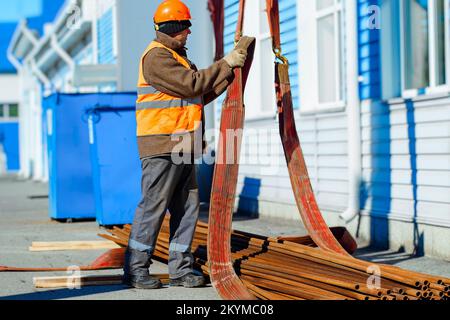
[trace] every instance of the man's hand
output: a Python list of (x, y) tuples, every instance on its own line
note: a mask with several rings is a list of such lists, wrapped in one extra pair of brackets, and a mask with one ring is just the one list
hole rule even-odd
[(224, 59), (228, 64), (231, 68), (242, 68), (244, 65), (247, 58), (247, 53), (245, 50), (241, 49), (235, 49), (230, 53), (224, 57)]

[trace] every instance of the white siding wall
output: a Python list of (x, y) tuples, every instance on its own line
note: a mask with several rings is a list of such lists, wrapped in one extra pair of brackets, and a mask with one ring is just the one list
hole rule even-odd
[(19, 102), (20, 98), (20, 86), (19, 79), (18, 75), (14, 74), (2, 74), (0, 77), (0, 103), (15, 103)]
[[(238, 186), (238, 205), (240, 210), (254, 212), (258, 210), (261, 215), (275, 216), (289, 218), (298, 218), (298, 211), (292, 206), (296, 206), (294, 195), (291, 186), (285, 158), (278, 131), (278, 122), (273, 120), (266, 120), (246, 123), (243, 147)], [(297, 126), (312, 185), (320, 208), (327, 211), (339, 212), (345, 210), (348, 200), (348, 166), (346, 117), (344, 113), (303, 116), (297, 120)], [(274, 206), (270, 204), (286, 205), (286, 211), (279, 212), (279, 206)], [(251, 162), (249, 157), (253, 155), (258, 154), (256, 161)], [(255, 138), (256, 132), (261, 132), (259, 139)]]
[(363, 165), (363, 177), (366, 187), (367, 200), (364, 208), (366, 212), (371, 212), (372, 216), (386, 217), (406, 221), (429, 224), (450, 227), (450, 97), (438, 99), (430, 99), (411, 103), (409, 108), (405, 102), (390, 105), (365, 103), (362, 111)]

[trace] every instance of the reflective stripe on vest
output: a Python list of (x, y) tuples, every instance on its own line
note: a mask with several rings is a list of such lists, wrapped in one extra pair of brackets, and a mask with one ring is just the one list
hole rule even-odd
[(143, 59), (153, 48), (163, 48), (171, 52), (175, 59), (188, 69), (190, 69), (189, 63), (182, 57), (174, 51), (155, 41), (148, 46), (141, 59), (138, 86), (138, 98), (136, 104), (137, 136), (163, 135), (178, 134), (193, 132), (201, 127), (203, 107), (202, 102), (202, 97), (187, 99), (183, 99), (163, 93), (148, 84), (145, 80), (143, 73)]
[(186, 100), (182, 99), (175, 99), (164, 101), (150, 101), (137, 103), (136, 109), (138, 110), (153, 109), (164, 109), (171, 108), (184, 107), (188, 107), (192, 105), (198, 105), (202, 103), (202, 99), (200, 98), (196, 98), (194, 99), (190, 99)]

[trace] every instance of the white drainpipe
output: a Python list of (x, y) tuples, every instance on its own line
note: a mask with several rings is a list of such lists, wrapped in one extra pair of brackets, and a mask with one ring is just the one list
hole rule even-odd
[(38, 44), (38, 40), (34, 34), (31, 31), (25, 24), (22, 24), (22, 28), (21, 26), (24, 35), (28, 38), (33, 45), (33, 47), (37, 45)]
[(54, 50), (69, 67), (72, 73), (75, 67), (75, 63), (71, 56), (63, 49), (57, 39), (55, 34), (52, 34), (51, 39), (51, 45)]
[(17, 71), (17, 73), (21, 73), (19, 72), (21, 71), (23, 66), (22, 65), (16, 57), (8, 50), (7, 55), (7, 57), (10, 62), (14, 67)]
[(349, 181), (349, 196), (348, 207), (339, 217), (345, 221), (348, 222), (355, 218), (360, 212), (360, 187), (362, 171), (361, 134), (360, 106), (359, 87), (358, 54), (358, 32), (357, 19), (358, 15), (357, 8), (357, 1), (351, 0), (344, 1), (345, 7), (345, 19), (347, 26), (346, 30), (347, 34), (346, 39), (346, 51), (347, 105), (348, 135)]
[(37, 77), (44, 85), (44, 87), (47, 91), (48, 90), (51, 88), (51, 82), (48, 78), (39, 68), (36, 63), (35, 59), (33, 57), (30, 62), (31, 68), (33, 72)]
[(4, 150), (3, 144), (2, 144), (0, 140), (0, 175), (5, 175), (3, 174), (7, 173), (7, 160), (6, 153)]

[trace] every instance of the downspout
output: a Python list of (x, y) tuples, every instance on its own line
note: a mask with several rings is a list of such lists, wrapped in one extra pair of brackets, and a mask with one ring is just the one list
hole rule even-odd
[(23, 66), (17, 58), (8, 50), (7, 55), (7, 57), (9, 61), (14, 67), (18, 72), (19, 74), (23, 67)]
[[(69, 72), (72, 76), (73, 77), (76, 65), (72, 57), (64, 50), (60, 44), (57, 39), (56, 34), (52, 34), (51, 37), (51, 46), (55, 51), (68, 66), (70, 71)], [(69, 84), (72, 85), (72, 84), (73, 83)]]
[(63, 49), (57, 39), (55, 34), (52, 34), (51, 39), (51, 46), (55, 51), (68, 66), (72, 73), (75, 68), (75, 63), (71, 56)]
[(347, 24), (346, 49), (347, 47), (346, 58), (346, 67), (347, 107), (348, 133), (348, 149), (349, 167), (348, 172), (349, 190), (348, 207), (340, 216), (346, 223), (352, 220), (360, 213), (360, 186), (362, 173), (361, 130), (360, 108), (359, 85), (358, 54), (358, 31), (357, 19), (358, 15), (357, 8), (357, 1), (345, 1), (345, 20)]
[[(34, 57), (30, 57), (26, 59), (30, 63), (31, 69), (33, 72), (37, 77), (44, 85), (46, 89), (52, 88), (51, 87), (51, 83), (50, 81), (44, 73), (38, 68)], [(33, 47), (35, 47), (39, 44), (38, 40), (26, 26), (25, 24), (22, 24), (22, 31), (23, 33), (29, 40), (33, 45)]]
[[(17, 73), (19, 76), (19, 90), (21, 93), (22, 89), (22, 81), (23, 73), (22, 75), (23, 70), (23, 66), (20, 62), (12, 53), (10, 49), (11, 48), (8, 48), (7, 53), (7, 58), (17, 71)], [(1, 142), (0, 145), (0, 174), (8, 172), (7, 171), (7, 158), (6, 153), (3, 149), (3, 146)], [(19, 123), (22, 123), (23, 119), (22, 113), (19, 113)], [(22, 99), (24, 98), (20, 97), (18, 102), (19, 106), (23, 105)], [(22, 165), (22, 156), (20, 151), (19, 157), (20, 156), (19, 160), (21, 167)], [(19, 138), (20, 140), (21, 132), (21, 125), (19, 128)], [(20, 173), (22, 170), (22, 168), (20, 168)], [(5, 170), (2, 172), (3, 168)]]
[[(15, 35), (21, 32), (22, 32), (25, 37), (32, 43), (33, 48), (38, 44), (38, 40), (28, 28), (26, 24), (26, 20), (22, 20), (19, 27), (14, 36), (14, 40), (18, 35)], [(19, 73), (23, 68), (23, 64), (21, 63), (20, 62), (18, 58), (16, 58), (12, 52), (13, 50), (11, 44), (10, 44), (7, 50), (7, 57), (10, 62), (16, 69)]]
[(38, 67), (34, 58), (30, 60), (30, 62), (31, 68), (33, 72), (37, 77), (44, 85), (45, 89), (47, 90), (51, 89), (51, 82), (48, 78)]
[(0, 175), (3, 175), (7, 173), (7, 158), (6, 153), (4, 150), (3, 144), (1, 140), (0, 143)]
[(37, 39), (26, 25), (24, 22), (21, 27), (24, 35), (26, 36), (33, 45), (34, 48), (38, 43), (38, 39)]

